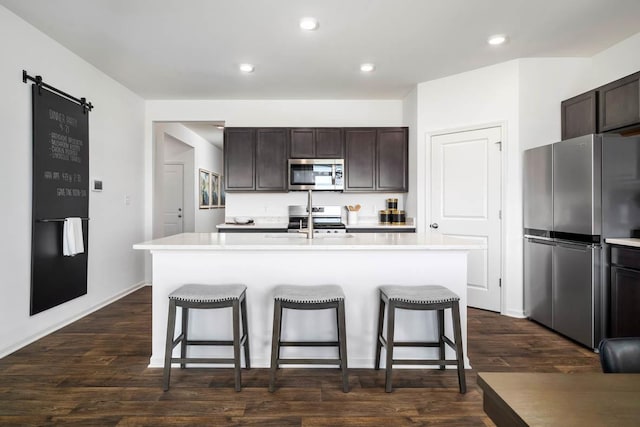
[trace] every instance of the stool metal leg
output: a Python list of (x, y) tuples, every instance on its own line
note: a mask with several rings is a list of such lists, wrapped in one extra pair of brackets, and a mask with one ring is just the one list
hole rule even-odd
[(462, 341), (461, 324), (459, 305), (458, 301), (454, 301), (452, 305), (452, 316), (455, 342), (456, 348), (457, 364), (460, 393), (466, 393), (466, 384), (463, 351)]
[(245, 367), (246, 369), (250, 369), (250, 355), (249, 338), (248, 325), (247, 312), (246, 297), (243, 297), (241, 303), (242, 330), (243, 331), (244, 343)]
[(378, 326), (376, 340), (376, 349), (374, 369), (379, 371), (382, 344), (381, 340), (383, 336), (384, 317), (385, 309), (385, 303), (381, 295), (380, 297), (379, 305)]
[(393, 355), (394, 346), (395, 310), (395, 301), (389, 301), (388, 308), (387, 333), (386, 346), (386, 358), (385, 391), (390, 393), (392, 390), (392, 377)]
[[(188, 326), (189, 310), (187, 307), (181, 306), (182, 327), (181, 325), (182, 333), (181, 331), (182, 336), (180, 353), (182, 360), (186, 358), (187, 349), (188, 333)], [(180, 365), (181, 369), (184, 369), (186, 367), (186, 363), (182, 362)]]
[(175, 328), (176, 308), (176, 304), (174, 300), (169, 300), (169, 307), (167, 327), (165, 350), (165, 355), (163, 375), (163, 391), (168, 391), (169, 387), (171, 368), (171, 363)]
[(280, 350), (281, 329), (282, 313), (281, 300), (274, 300), (274, 318), (273, 323), (272, 344), (271, 359), (270, 374), (269, 391), (271, 392), (275, 391), (276, 371), (278, 368), (278, 362)]
[(440, 370), (445, 370), (446, 366), (444, 362), (446, 358), (444, 337), (445, 333), (445, 324), (444, 326), (445, 317), (444, 319), (445, 310), (440, 308), (437, 312), (438, 331), (439, 337), (438, 335), (439, 349), (439, 357), (442, 362), (441, 362), (440, 366)]
[(345, 310), (344, 300), (340, 300), (337, 307), (338, 325), (339, 357), (342, 370), (343, 390), (345, 393), (349, 391), (348, 368), (347, 363), (347, 352), (346, 333)]
[(239, 301), (234, 299), (233, 304), (233, 344), (234, 362), (235, 384), (235, 389), (238, 393), (241, 389), (241, 383), (240, 348), (240, 318)]

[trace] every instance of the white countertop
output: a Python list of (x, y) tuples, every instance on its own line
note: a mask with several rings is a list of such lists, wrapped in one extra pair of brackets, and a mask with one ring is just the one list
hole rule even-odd
[(605, 243), (624, 246), (636, 247), (640, 248), (640, 239), (638, 238), (609, 238), (605, 239)]
[(183, 233), (133, 245), (133, 249), (154, 251), (209, 250), (239, 251), (248, 250), (378, 250), (460, 250), (483, 249), (487, 247), (475, 241), (461, 238), (445, 236), (434, 232), (424, 233), (346, 233), (346, 237), (329, 237), (321, 234), (313, 239), (306, 239), (305, 234), (283, 233)]

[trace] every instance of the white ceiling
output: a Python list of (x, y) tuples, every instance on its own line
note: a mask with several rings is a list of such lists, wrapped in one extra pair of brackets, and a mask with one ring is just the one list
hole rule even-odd
[[(519, 57), (591, 56), (640, 31), (640, 0), (52, 0), (0, 0), (3, 5), (145, 99), (401, 99), (418, 83)], [(302, 16), (314, 16), (320, 21), (320, 29), (304, 33), (297, 25)], [(500, 47), (488, 46), (486, 38), (495, 33), (509, 34), (509, 43)], [(359, 63), (374, 62), (377, 70), (368, 76), (359, 72)], [(255, 63), (255, 73), (243, 75), (237, 69), (242, 62)]]

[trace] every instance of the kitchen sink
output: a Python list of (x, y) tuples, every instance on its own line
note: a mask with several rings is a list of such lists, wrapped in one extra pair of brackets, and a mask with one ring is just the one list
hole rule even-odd
[[(355, 236), (352, 234), (344, 233), (314, 233), (314, 239), (336, 239), (351, 238)], [(273, 238), (285, 238), (306, 239), (307, 235), (304, 233), (267, 233), (264, 237)]]

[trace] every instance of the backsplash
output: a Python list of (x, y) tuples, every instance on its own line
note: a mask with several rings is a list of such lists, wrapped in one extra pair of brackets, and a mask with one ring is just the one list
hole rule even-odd
[[(303, 191), (296, 192), (280, 193), (226, 193), (226, 210), (225, 214), (227, 221), (237, 216), (245, 216), (255, 218), (261, 218), (265, 220), (282, 221), (288, 219), (288, 205), (307, 205), (307, 192)], [(338, 205), (343, 206), (361, 204), (359, 215), (362, 219), (370, 217), (373, 221), (377, 216), (379, 210), (386, 208), (386, 198), (398, 198), (398, 209), (404, 209), (406, 194), (402, 193), (346, 193), (326, 191), (313, 192), (313, 205)], [(345, 207), (342, 214), (344, 220), (348, 214)], [(414, 212), (407, 212), (407, 216), (414, 216)]]

